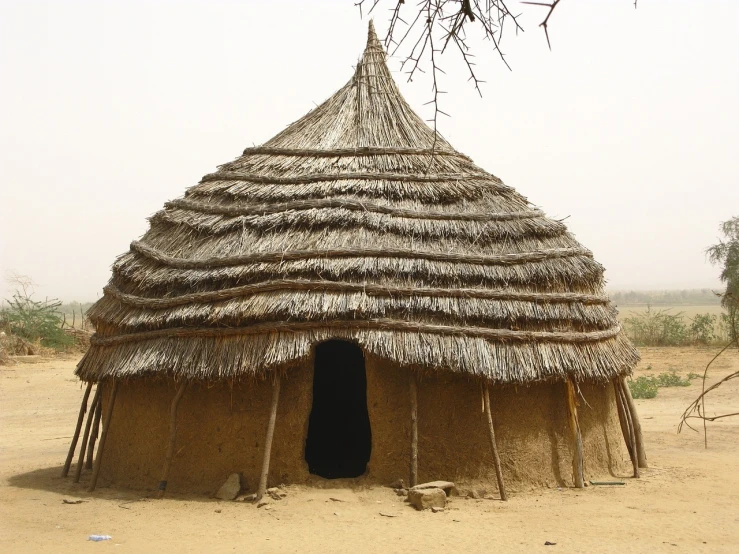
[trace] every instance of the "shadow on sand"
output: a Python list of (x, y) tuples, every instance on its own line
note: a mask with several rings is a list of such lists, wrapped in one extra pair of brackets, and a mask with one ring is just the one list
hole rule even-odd
[[(44, 491), (75, 499), (96, 499), (116, 501), (125, 503), (148, 499), (155, 499), (157, 492), (153, 490), (135, 490), (119, 489), (99, 484), (94, 492), (88, 492), (91, 471), (87, 470), (83, 472), (79, 483), (74, 483), (74, 464), (67, 477), (61, 477), (63, 465), (49, 467), (10, 476), (7, 481), (9, 486), (18, 488)], [(205, 495), (174, 493), (167, 492), (165, 499), (171, 499), (204, 502), (212, 502), (216, 500)]]

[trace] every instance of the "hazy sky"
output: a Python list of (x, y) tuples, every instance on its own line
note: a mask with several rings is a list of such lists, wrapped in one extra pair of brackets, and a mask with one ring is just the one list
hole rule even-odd
[[(48, 1), (0, 1), (0, 271), (11, 269), (31, 276), (41, 285), (38, 294), (83, 301), (97, 298), (108, 279), (111, 262), (148, 228), (146, 218), (220, 164), (239, 156), (244, 147), (262, 143), (334, 93), (348, 80), (366, 41), (366, 26), (352, 0)], [(705, 263), (704, 248), (717, 240), (719, 222), (739, 214), (739, 7), (737, 0), (640, 0), (636, 11), (630, 0), (564, 0), (550, 19), (552, 53), (538, 27), (543, 10), (510, 0), (522, 13), (526, 33), (506, 37), (503, 48), (514, 71), (508, 71), (485, 42), (477, 47), (478, 69), (487, 82), (479, 99), (454, 55), (445, 56), (442, 108), (453, 116), (440, 120), (440, 130), (452, 144), (556, 218), (566, 217), (571, 230), (605, 267), (610, 288), (679, 288), (718, 287), (718, 270)], [(420, 114), (429, 117), (430, 84), (424, 78), (410, 84), (396, 72), (401, 91)], [(384, 36), (388, 12), (374, 14), (378, 34)], [(389, 64), (397, 72), (399, 59)]]

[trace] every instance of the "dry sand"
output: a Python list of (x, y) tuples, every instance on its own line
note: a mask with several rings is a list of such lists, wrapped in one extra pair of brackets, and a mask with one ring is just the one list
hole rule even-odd
[[(643, 425), (650, 467), (638, 481), (625, 476), (626, 486), (539, 490), (516, 494), (510, 501), (453, 499), (445, 513), (415, 512), (388, 488), (353, 490), (348, 488), (314, 489), (287, 487), (288, 498), (259, 509), (252, 505), (194, 497), (181, 497), (153, 500), (135, 492), (102, 488), (90, 495), (60, 475), (81, 399), (80, 386), (72, 374), (76, 359), (0, 367), (0, 552), (81, 552), (113, 548), (118, 552), (169, 551), (190, 552), (429, 552), (443, 549), (456, 552), (739, 552), (739, 417), (709, 424), (708, 451), (703, 448), (703, 435), (688, 430), (676, 434), (679, 415), (699, 391), (699, 382), (684, 388), (661, 389), (656, 399), (637, 401)], [(642, 349), (643, 360), (636, 374), (653, 373), (675, 369), (680, 373), (701, 372), (714, 351), (683, 348)], [(709, 403), (709, 411), (739, 410), (739, 379), (721, 388)], [(711, 372), (714, 378), (739, 369), (739, 353), (720, 358)], [(113, 540), (102, 543), (87, 542), (88, 534), (112, 534)], [(65, 504), (62, 500), (84, 500), (79, 504)]]

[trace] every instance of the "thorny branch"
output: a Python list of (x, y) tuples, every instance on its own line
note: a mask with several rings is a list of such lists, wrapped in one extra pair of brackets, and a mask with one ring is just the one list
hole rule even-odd
[(521, 3), (532, 5), (541, 6), (549, 8), (545, 18), (539, 26), (543, 28), (550, 51), (551, 49), (551, 45), (548, 33), (548, 22), (554, 10), (560, 2), (562, 0), (552, 0), (552, 3), (534, 2), (525, 1)]
[[(516, 33), (524, 30), (519, 22), (519, 14), (514, 14), (508, 7), (514, 0), (417, 0), (415, 6), (409, 6), (405, 0), (393, 0), (387, 33), (383, 41), (390, 55), (395, 55), (406, 43), (412, 43), (412, 47), (401, 63), (401, 68), (407, 70), (408, 80), (412, 81), (417, 72), (425, 73), (421, 66), (424, 61), (430, 62), (431, 70), (433, 98), (429, 103), (434, 106), (433, 124), (436, 131), (438, 115), (444, 113), (439, 107), (438, 74), (443, 73), (437, 61), (450, 45), (458, 52), (467, 70), (469, 77), (478, 93), (482, 96), (480, 85), (484, 82), (477, 76), (466, 29), (473, 27), (482, 31), (484, 39), (489, 40), (506, 68), (511, 69), (501, 48), (501, 44), (506, 26)], [(551, 49), (548, 26), (551, 15), (562, 0), (551, 0), (547, 2), (523, 1), (519, 3), (549, 8), (546, 16), (539, 26), (543, 28), (549, 48)], [(354, 0), (362, 16), (373, 12), (384, 0)], [(407, 13), (412, 15), (406, 19), (402, 17)], [(635, 9), (638, 3), (634, 0)]]
[[(419, 0), (415, 7), (408, 8), (405, 0), (395, 0), (391, 10), (387, 33), (383, 41), (390, 55), (395, 55), (405, 44), (411, 44), (401, 64), (401, 69), (406, 70), (409, 82), (419, 73), (425, 73), (423, 63), (429, 61), (433, 96), (429, 104), (433, 105), (434, 113), (431, 121), (436, 131), (439, 114), (448, 115), (439, 107), (439, 96), (444, 93), (439, 87), (439, 74), (444, 73), (439, 64), (439, 57), (451, 46), (459, 52), (475, 89), (482, 95), (480, 86), (483, 82), (476, 74), (473, 56), (467, 43), (467, 26), (474, 24), (483, 30), (484, 38), (489, 40), (505, 65), (510, 68), (500, 47), (505, 22), (509, 21), (515, 32), (524, 31), (515, 16), (506, 5), (511, 0)], [(356, 2), (361, 14), (372, 13), (382, 0), (360, 0)], [(412, 18), (404, 19), (406, 12), (411, 13)]]

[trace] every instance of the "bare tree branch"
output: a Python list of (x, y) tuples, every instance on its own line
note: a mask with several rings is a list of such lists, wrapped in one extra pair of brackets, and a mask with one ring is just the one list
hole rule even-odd
[(560, 2), (562, 0), (552, 0), (552, 3), (534, 2), (525, 1), (521, 3), (532, 5), (541, 6), (549, 8), (548, 12), (545, 18), (540, 25), (544, 30), (548, 46), (551, 51), (551, 45), (548, 33), (548, 22), (554, 10)]
[[(436, 130), (438, 114), (443, 112), (439, 107), (438, 75), (443, 72), (440, 65), (440, 57), (449, 50), (457, 50), (467, 69), (469, 77), (478, 94), (482, 95), (481, 85), (484, 81), (478, 78), (475, 68), (474, 57), (467, 41), (469, 27), (482, 32), (483, 38), (491, 43), (494, 51), (509, 70), (510, 66), (501, 47), (505, 28), (517, 33), (524, 30), (519, 21), (519, 16), (510, 10), (509, 5), (515, 0), (417, 0), (412, 6), (404, 0), (354, 0), (360, 11), (360, 15), (371, 14), (382, 4), (391, 4), (387, 33), (383, 43), (392, 57), (408, 45), (400, 67), (406, 71), (410, 82), (418, 72), (427, 73), (424, 68), (430, 66), (429, 73), (432, 79), (433, 98), (429, 104), (433, 104), (434, 110), (433, 122)], [(551, 51), (551, 43), (548, 31), (551, 16), (562, 0), (536, 1), (523, 1), (518, 3), (548, 8), (546, 16), (539, 25), (544, 31), (548, 46)], [(638, 3), (634, 0), (634, 8)]]
[[(395, 0), (392, 5), (387, 33), (383, 41), (391, 56), (397, 53), (407, 44), (411, 44), (401, 63), (401, 70), (405, 70), (411, 82), (417, 73), (429, 73), (432, 80), (432, 100), (428, 103), (433, 105), (434, 112), (431, 120), (436, 131), (439, 114), (448, 115), (439, 105), (439, 98), (444, 92), (439, 89), (439, 76), (444, 73), (440, 64), (440, 57), (451, 47), (459, 53), (477, 93), (482, 95), (481, 85), (484, 81), (478, 78), (470, 47), (467, 43), (467, 26), (473, 24), (483, 31), (484, 38), (489, 40), (505, 65), (510, 68), (501, 49), (504, 22), (510, 21), (515, 32), (524, 30), (506, 4), (511, 0), (419, 0), (415, 6), (409, 7), (404, 0)], [(382, 0), (360, 0), (354, 4), (359, 7), (361, 14), (374, 12)], [(413, 18), (404, 19), (402, 15), (414, 9)]]
[(707, 431), (706, 422), (739, 415), (739, 412), (708, 416), (706, 410), (706, 398), (708, 394), (732, 379), (739, 378), (739, 371), (734, 372), (724, 377), (719, 381), (706, 389), (706, 382), (708, 370), (715, 360), (723, 354), (726, 350), (732, 346), (739, 347), (739, 343), (735, 338), (715, 355), (707, 365), (704, 371), (703, 377), (702, 392), (688, 407), (681, 416), (681, 420), (678, 426), (678, 433), (682, 430), (683, 424), (695, 431), (695, 429), (688, 422), (689, 419), (699, 419), (703, 421), (704, 437), (704, 447), (707, 448)]

